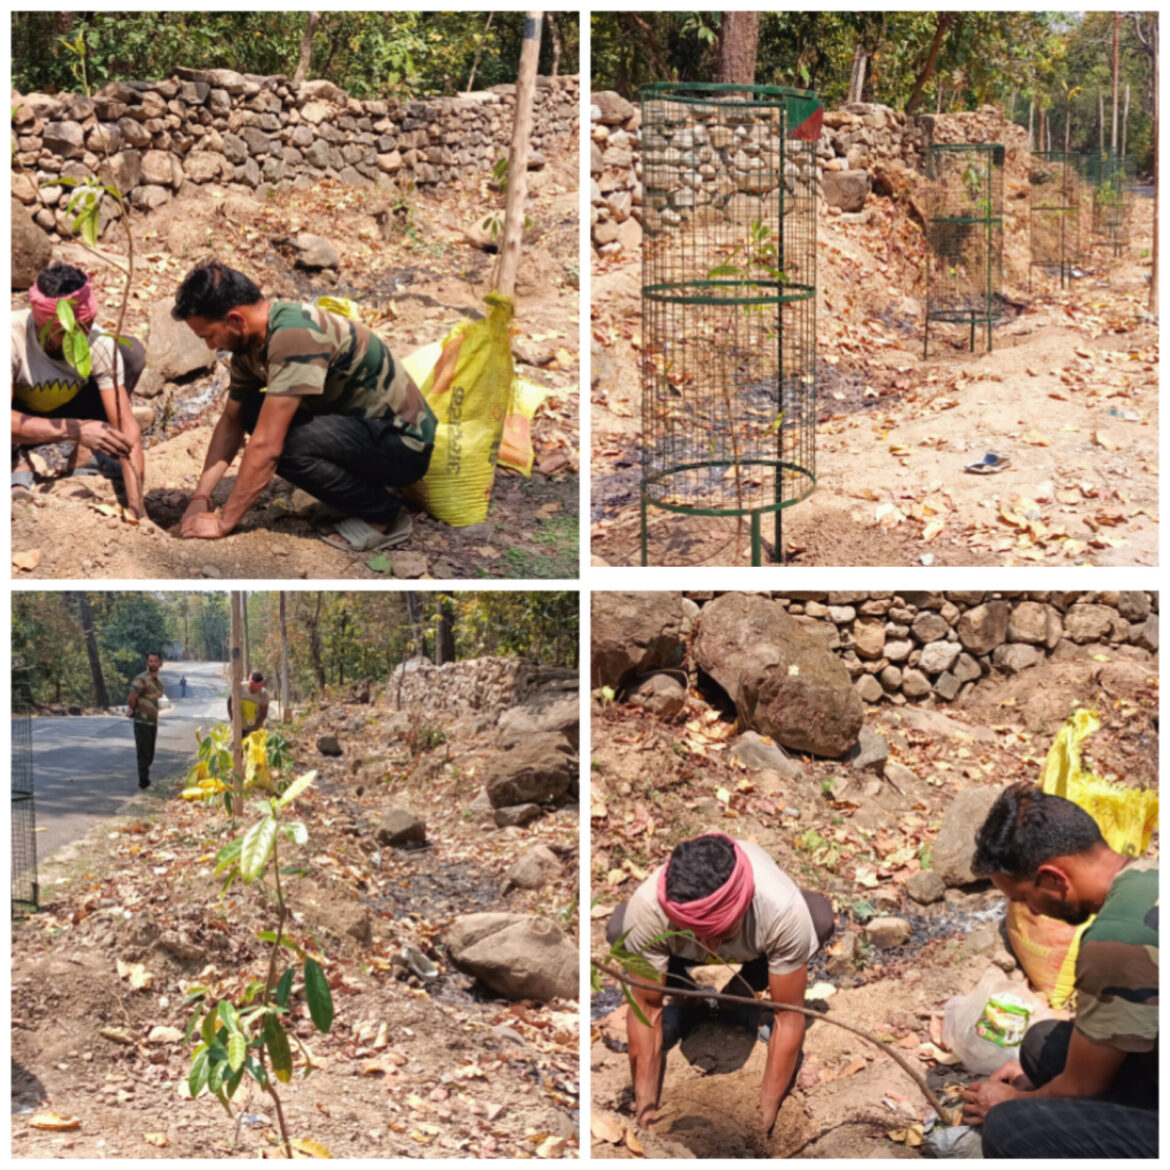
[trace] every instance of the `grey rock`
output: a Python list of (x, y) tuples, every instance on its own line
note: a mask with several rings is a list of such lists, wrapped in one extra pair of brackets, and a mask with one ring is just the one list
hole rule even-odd
[(446, 938), (447, 953), (452, 963), (460, 970), (477, 978), (494, 991), (510, 999), (531, 998), (546, 1001), (555, 998), (574, 999), (578, 996), (579, 965), (578, 948), (549, 918), (503, 913), (482, 913), (460, 917), (453, 922)]
[(998, 600), (976, 606), (961, 617), (956, 628), (963, 649), (975, 657), (988, 654), (1005, 641), (1011, 616), (1011, 606), (1008, 601)]
[[(494, 810), (493, 817), (495, 825), (500, 828), (525, 825), (544, 815), (541, 806), (533, 803), (525, 803), (520, 805), (508, 806)], [(491, 811), (490, 799), (484, 790), (482, 795), (489, 812)], [(479, 797), (471, 807), (475, 810)]]
[(390, 808), (379, 817), (376, 830), (376, 838), (379, 844), (384, 846), (399, 847), (415, 844), (426, 844), (426, 823), (422, 817), (410, 810), (402, 808)]
[(591, 687), (608, 685), (617, 688), (630, 673), (645, 674), (664, 667), (677, 667), (684, 658), (689, 620), (683, 610), (681, 592), (609, 592), (597, 591), (592, 594), (591, 655)]
[(1010, 674), (1018, 673), (1027, 668), (1035, 665), (1040, 659), (1040, 653), (1034, 645), (1023, 642), (1018, 643), (1008, 643), (998, 646), (992, 654), (992, 661), (994, 666), (1005, 673)]
[(11, 288), (24, 291), (32, 286), (40, 270), (52, 261), (52, 245), (48, 237), (32, 220), (28, 212), (17, 199), (11, 199)]
[(323, 735), (317, 739), (316, 747), (318, 752), (323, 755), (333, 757), (338, 757), (342, 755), (342, 749), (336, 736), (332, 735)]
[(870, 920), (864, 927), (864, 935), (871, 945), (879, 949), (888, 949), (901, 946), (910, 940), (911, 929), (909, 923), (904, 919), (897, 917), (877, 917)]
[(527, 803), (542, 803), (563, 798), (569, 791), (570, 784), (576, 777), (576, 765), (568, 742), (562, 735), (545, 733), (527, 737), (489, 761), (484, 771), (484, 783), (494, 807), (498, 808)]
[(861, 771), (870, 771), (880, 775), (888, 757), (889, 749), (887, 741), (883, 736), (867, 727), (863, 726), (860, 731), (858, 740), (843, 758), (855, 769)]
[(216, 355), (184, 322), (175, 320), (171, 315), (172, 303), (168, 300), (158, 300), (151, 311), (147, 349), (147, 367), (156, 371), (166, 380), (172, 380), (198, 370), (209, 369), (215, 365)]
[(913, 668), (903, 671), (902, 692), (907, 698), (914, 699), (922, 698), (931, 693), (932, 688), (929, 679), (922, 671)]
[(505, 885), (528, 890), (540, 889), (561, 874), (564, 868), (559, 858), (549, 847), (543, 844), (538, 844), (515, 862), (506, 875)]
[(629, 698), (630, 702), (665, 720), (670, 720), (676, 717), (684, 708), (686, 700), (686, 688), (677, 676), (666, 673), (655, 673), (630, 690)]
[(938, 874), (933, 871), (928, 870), (915, 873), (908, 879), (905, 886), (907, 895), (914, 901), (923, 905), (929, 905), (940, 901), (945, 897), (946, 889), (946, 884)]
[(937, 641), (923, 646), (918, 665), (919, 669), (929, 674), (936, 674), (949, 670), (961, 653), (961, 649), (957, 642)]
[(803, 765), (789, 756), (773, 742), (765, 743), (757, 732), (747, 731), (738, 738), (732, 747), (730, 754), (741, 761), (750, 770), (778, 772), (784, 779), (802, 779), (806, 771)]
[(944, 814), (943, 822), (932, 851), (931, 869), (950, 887), (966, 885), (977, 879), (971, 867), (975, 852), (975, 838), (1002, 789), (994, 787), (976, 787), (963, 790), (954, 799)]

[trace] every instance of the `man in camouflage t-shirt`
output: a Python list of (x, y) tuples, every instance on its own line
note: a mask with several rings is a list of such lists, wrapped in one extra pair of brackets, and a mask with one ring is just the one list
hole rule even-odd
[[(347, 516), (359, 519), (373, 534), (361, 548), (377, 547), (400, 533), (409, 534), (408, 521), (395, 490), (419, 481), (429, 467), (437, 420), (413, 381), (379, 336), (360, 323), (307, 304), (267, 300), (247, 275), (211, 260), (192, 269), (178, 291), (172, 313), (212, 348), (232, 352), (229, 398), (210, 441), (201, 478), (182, 521), (182, 536), (218, 538), (233, 530), (276, 473)], [(245, 434), (250, 434), (234, 487), (220, 513), (215, 513), (211, 495), (243, 443)]]
[(1158, 1144), (1158, 868), (1155, 861), (1132, 859), (1109, 848), (1093, 818), (1073, 802), (1043, 793), (1036, 785), (1020, 783), (1006, 789), (995, 802), (978, 834), (973, 872), (990, 877), (1000, 892), (1036, 913), (1077, 925), (1093, 920), (1080, 938), (1075, 967), (1076, 1013), (1074, 1021), (1045, 1020), (1029, 1028), (1020, 1046), (1020, 1062), (1008, 1062), (988, 1080), (965, 1090), (964, 1120), (981, 1126), (985, 1158), (1157, 1158)]
[(140, 790), (150, 787), (149, 771), (153, 762), (158, 726), (159, 702), (165, 693), (159, 675), (162, 662), (161, 654), (151, 652), (147, 657), (146, 670), (133, 680), (128, 699), (128, 716), (133, 720)]

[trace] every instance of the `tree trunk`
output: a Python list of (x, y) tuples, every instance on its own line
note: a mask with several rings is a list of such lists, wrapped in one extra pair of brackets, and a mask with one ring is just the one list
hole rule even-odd
[(553, 47), (553, 55), (551, 65), (551, 76), (555, 78), (559, 75), (559, 66), (563, 50), (562, 43), (554, 13), (550, 12), (546, 15), (546, 19)]
[(307, 13), (305, 30), (302, 38), (298, 63), (292, 79), (294, 85), (298, 85), (304, 82), (307, 76), (310, 62), (313, 36), (321, 17), (320, 11), (311, 11)]
[(454, 631), (455, 615), (453, 606), (450, 598), (444, 595), (439, 598), (439, 611), (437, 621), (436, 644), (436, 665), (441, 666), (448, 662), (454, 662), (456, 658), (455, 652)]
[(526, 175), (533, 114), (533, 102), (537, 67), (539, 58), (542, 13), (538, 11), (525, 12), (524, 38), (522, 45), (517, 83), (514, 122), (509, 159), (507, 196), (498, 271), (497, 290), (509, 298), (513, 297), (519, 264), (527, 181)]
[(847, 103), (861, 102), (864, 89), (866, 75), (867, 57), (866, 51), (860, 40), (855, 43)]
[(242, 591), (242, 658), (245, 675), (250, 675), (251, 669), (250, 646), (248, 616), (248, 606), (247, 591)]
[(242, 744), (242, 704), (239, 698), (242, 689), (243, 669), (241, 642), (243, 621), (242, 616), (243, 603), (241, 590), (232, 590), (231, 595), (231, 646), (232, 748), (234, 770), (232, 800), (232, 815), (237, 818), (243, 814), (243, 792), (244, 766)]
[(287, 595), (285, 591), (280, 591), (279, 598), (279, 610), (281, 649), (281, 668), (280, 687), (281, 719), (287, 722), (289, 703), (289, 680), (286, 615), (286, 601)]
[(939, 12), (936, 27), (926, 62), (916, 78), (914, 88), (906, 106), (906, 113), (912, 113), (921, 99), (925, 86), (933, 75), (938, 55), (947, 31), (954, 21), (956, 14), (952, 12)]
[(1028, 137), (1028, 142), (1029, 150), (1034, 150), (1035, 146), (1034, 133), (1034, 118), (1036, 107), (1035, 99), (1031, 99), (1029, 106)]
[(95, 705), (103, 711), (110, 706), (94, 630), (92, 610), (87, 594), (83, 591), (73, 591), (68, 594), (83, 632), (92, 676), (95, 699)]
[(427, 641), (422, 600), (418, 593), (413, 591), (406, 591), (405, 596), (408, 618), (412, 628), (413, 638), (413, 656), (429, 657), (427, 650)]
[(1111, 152), (1116, 157), (1118, 153), (1119, 137), (1119, 81), (1120, 77), (1119, 62), (1119, 38), (1121, 19), (1121, 12), (1115, 12), (1113, 30), (1113, 72)]
[(1127, 81), (1125, 88), (1125, 95), (1122, 122), (1120, 155), (1124, 160), (1127, 150), (1128, 126), (1128, 119), (1130, 104), (1130, 85)]
[(1103, 157), (1105, 153), (1105, 143), (1104, 100), (1103, 90), (1099, 90), (1099, 145), (1100, 153)]
[(721, 13), (717, 82), (724, 83), (752, 84), (755, 78), (759, 32), (759, 12), (736, 11)]
[[(473, 88), (475, 76), (482, 54), (483, 44), (482, 38), (477, 47), (469, 77), (466, 92), (471, 92)], [(491, 28), (494, 12), (490, 12), (487, 19), (484, 30), (483, 38)]]
[(310, 650), (318, 691), (324, 693), (327, 683), (321, 650), (319, 624), (323, 593), (317, 592), (316, 605), (312, 617), (308, 619)]

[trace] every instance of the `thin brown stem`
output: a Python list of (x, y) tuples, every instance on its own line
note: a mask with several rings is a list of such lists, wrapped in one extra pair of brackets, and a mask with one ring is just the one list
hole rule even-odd
[[(713, 992), (704, 989), (692, 991), (670, 987), (667, 994), (692, 998), (702, 998), (730, 1004), (767, 1007), (783, 1011), (792, 1011), (844, 1029), (870, 1042), (889, 1056), (913, 1079), (945, 1125), (953, 1124), (952, 1113), (944, 1107), (923, 1076), (897, 1051), (865, 1030), (806, 1007), (781, 1003), (765, 998), (736, 996)], [(591, 960), (594, 967), (627, 986), (662, 994), (664, 990), (663, 985), (631, 975), (595, 958)]]
[[(273, 845), (272, 862), (279, 915), (277, 931), (270, 955), (268, 974), (262, 1002), (267, 1007), (275, 979), (276, 963), (282, 941), (283, 927), (286, 916), (286, 909), (281, 885), (278, 852), (279, 824)], [(266, 1076), (266, 1087), (273, 1100), (286, 1157), (293, 1159), (291, 1143), (280, 1100), (275, 1088), (275, 1073)], [(261, 1048), (262, 1062), (265, 1049)]]

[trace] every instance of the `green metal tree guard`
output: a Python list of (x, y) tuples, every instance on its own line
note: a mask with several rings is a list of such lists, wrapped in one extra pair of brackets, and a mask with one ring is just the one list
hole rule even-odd
[(641, 510), (642, 565), (648, 564), (648, 508), (653, 507), (688, 516), (749, 518), (752, 565), (762, 564), (761, 516), (774, 514), (774, 560), (782, 561), (782, 510), (806, 498), (815, 487), (815, 352), (816, 142), (823, 112), (815, 93), (778, 87), (659, 82), (641, 90), (641, 147), (643, 186), (642, 372), (643, 408)]
[(932, 145), (927, 151), (926, 174), (928, 180), (926, 236), (927, 248), (924, 360), (928, 352), (931, 322), (966, 325), (970, 328), (970, 349), (974, 352), (977, 325), (985, 325), (988, 352), (992, 351), (992, 327), (1002, 316), (1003, 216), (1003, 171), (1005, 152), (1002, 144), (966, 143)]
[(1096, 246), (1111, 252), (1116, 259), (1129, 243), (1129, 193), (1128, 184), (1131, 177), (1130, 161), (1127, 157), (1106, 153), (1094, 153), (1087, 156), (1086, 177), (1093, 190), (1092, 213), (1092, 230)]
[(1057, 278), (1062, 289), (1071, 282), (1072, 270), (1081, 260), (1080, 214), (1082, 201), (1082, 188), (1077, 155), (1061, 151), (1033, 152), (1029, 175), (1030, 249), (1029, 286), (1031, 290), (1031, 269), (1039, 268), (1046, 274)]
[(38, 885), (33, 770), (33, 748), (31, 718), (32, 708), (31, 694), (27, 682), (20, 678), (27, 673), (19, 667), (13, 669), (14, 676), (11, 719), (11, 838), (12, 852), (11, 909), (13, 918), (34, 913), (38, 908)]

